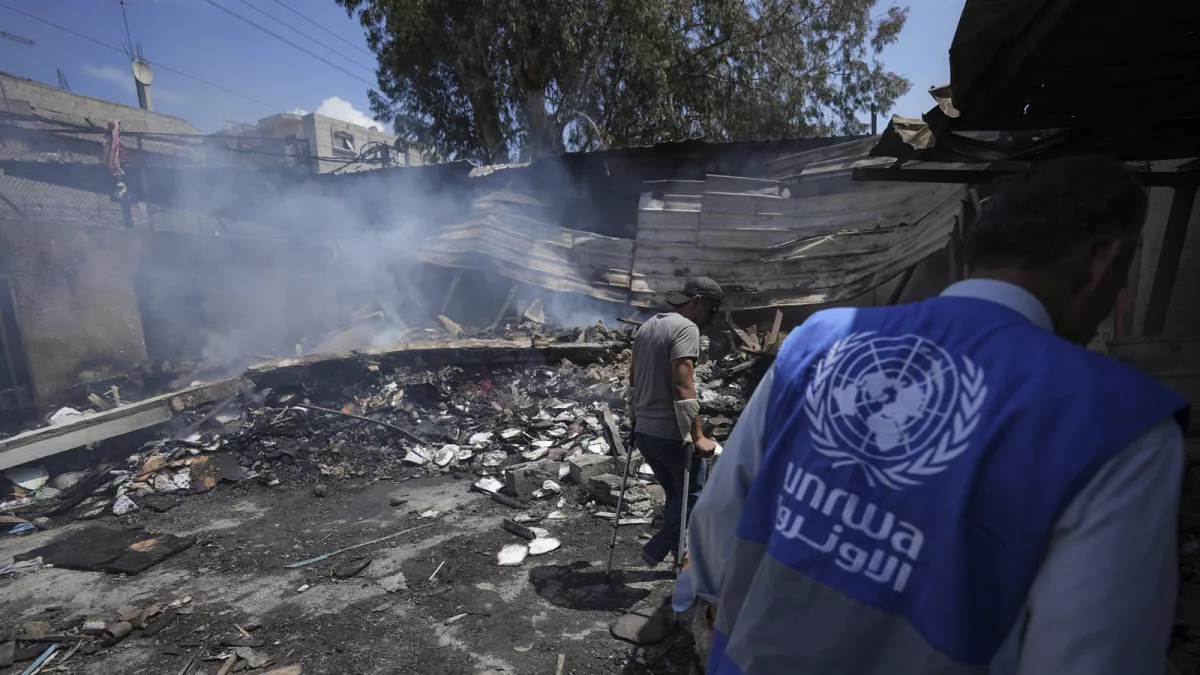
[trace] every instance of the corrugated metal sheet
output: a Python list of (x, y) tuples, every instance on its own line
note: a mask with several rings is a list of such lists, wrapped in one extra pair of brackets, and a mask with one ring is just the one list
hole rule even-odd
[(472, 216), (466, 221), (440, 229), (437, 235), (414, 244), (417, 257), (426, 262), (445, 266), (493, 270), (515, 280), (554, 290), (584, 293), (603, 300), (622, 302), (627, 300), (634, 241), (567, 229), (550, 223), (542, 204), (530, 196), (511, 192), (493, 192), (475, 200), (472, 205)]
[(853, 167), (879, 163), (876, 159), (855, 158), (809, 164), (795, 183), (712, 176), (701, 182), (647, 183), (639, 213), (637, 245), (634, 258), (633, 305), (661, 306), (667, 295), (681, 285), (683, 277), (707, 274), (725, 286), (731, 310), (834, 302), (848, 299), (881, 283), (944, 246), (961, 205), (961, 186), (890, 185), (854, 183), (848, 174)]
[(962, 186), (854, 182), (851, 175), (853, 168), (886, 164), (892, 160), (865, 156), (871, 144), (860, 140), (844, 144), (840, 154), (826, 147), (775, 161), (776, 174), (790, 177), (780, 180), (713, 175), (697, 181), (650, 181), (643, 183), (635, 240), (605, 237), (560, 227), (546, 208), (531, 196), (508, 192), (493, 192), (473, 202), (471, 220), (448, 228), (417, 246), (419, 258), (431, 263), (462, 267), (488, 267), (516, 280), (556, 290), (583, 292), (598, 298), (656, 307), (689, 276), (710, 275), (727, 288), (730, 309), (746, 309), (834, 302), (850, 298), (880, 284), (944, 246), (961, 207)]

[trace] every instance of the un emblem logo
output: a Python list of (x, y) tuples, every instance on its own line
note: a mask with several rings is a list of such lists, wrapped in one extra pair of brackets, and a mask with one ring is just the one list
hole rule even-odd
[(949, 463), (968, 449), (969, 439), (978, 424), (987, 392), (983, 370), (963, 355), (958, 361), (936, 343), (913, 334), (896, 337), (878, 336), (873, 332), (854, 333), (835, 343), (817, 363), (805, 392), (805, 411), (811, 424), (811, 439), (817, 451), (833, 460), (833, 467), (856, 465), (862, 467), (869, 483), (898, 489), (921, 484), (923, 478), (943, 472)]

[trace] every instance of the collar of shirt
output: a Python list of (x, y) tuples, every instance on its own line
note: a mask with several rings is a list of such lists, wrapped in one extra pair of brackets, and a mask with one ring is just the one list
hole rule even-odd
[(1053, 323), (1049, 314), (1042, 303), (1032, 294), (1018, 286), (1007, 282), (991, 279), (968, 279), (951, 284), (940, 295), (946, 297), (967, 297), (990, 301), (999, 304), (1019, 313), (1037, 326), (1049, 331), (1053, 331)]

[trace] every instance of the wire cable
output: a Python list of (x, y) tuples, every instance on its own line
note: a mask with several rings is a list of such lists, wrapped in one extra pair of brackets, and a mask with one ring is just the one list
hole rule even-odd
[(287, 5), (281, 0), (272, 0), (289, 11), (334, 37), (336, 39), (350, 46), (360, 52), (374, 59), (375, 55), (348, 41), (297, 10)]
[(349, 76), (372, 87), (376, 86), (376, 84), (346, 69), (278, 34), (218, 3), (214, 0), (204, 0), (210, 5), (242, 21), (304, 53)]
[[(285, 109), (262, 101), (176, 69), (157, 61), (149, 61), (151, 65), (232, 95), (280, 112), (287, 112)], [(76, 37), (108, 49), (124, 54), (125, 50), (86, 35), (15, 8), (0, 1), (0, 6), (30, 19), (72, 35)]]
[(332, 48), (320, 40), (309, 35), (261, 9), (256, 6), (247, 0), (236, 0), (251, 9), (283, 26), (329, 51), (350, 63), (369, 72), (374, 73), (374, 68), (363, 64), (356, 61), (352, 58)]

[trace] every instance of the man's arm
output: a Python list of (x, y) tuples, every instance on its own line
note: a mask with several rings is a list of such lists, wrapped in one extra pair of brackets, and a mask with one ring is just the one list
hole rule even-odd
[[(675, 402), (688, 401), (698, 401), (694, 383), (694, 361), (688, 357), (672, 360), (673, 393)], [(701, 442), (706, 440), (703, 435), (701, 418), (698, 412), (692, 416), (689, 426), (691, 438), (700, 450)]]
[(1177, 527), (1184, 458), (1182, 430), (1173, 419), (1166, 419), (1147, 431), (1101, 469), (1060, 517), (1047, 556), (1031, 588), (1028, 604), (1029, 616), (1021, 646), (1018, 675), (1124, 675), (1134, 673), (1153, 675), (1165, 672), (1166, 658), (1178, 587)]
[(680, 583), (677, 587), (674, 603), (677, 610), (685, 610), (697, 596), (716, 604), (719, 595), (720, 585), (745, 502), (764, 454), (763, 435), (774, 375), (773, 368), (763, 378), (741, 415), (689, 518), (689, 533), (688, 544), (690, 565), (686, 573), (688, 583)]

